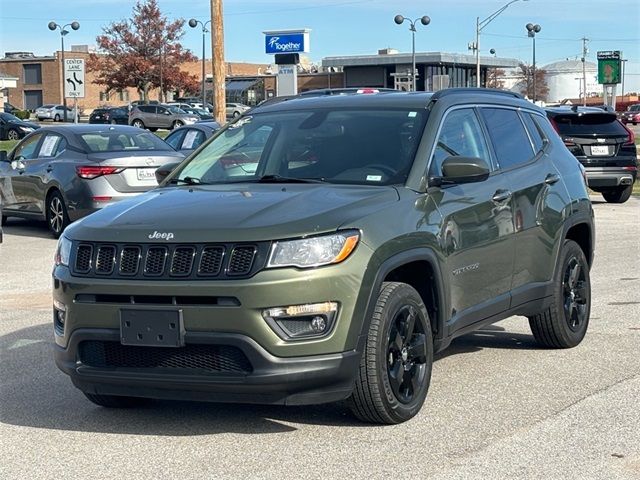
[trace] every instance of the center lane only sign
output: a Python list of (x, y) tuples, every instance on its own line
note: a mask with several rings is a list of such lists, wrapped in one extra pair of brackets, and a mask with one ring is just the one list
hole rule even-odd
[(64, 89), (66, 98), (85, 98), (85, 63), (84, 59), (65, 59), (64, 72)]

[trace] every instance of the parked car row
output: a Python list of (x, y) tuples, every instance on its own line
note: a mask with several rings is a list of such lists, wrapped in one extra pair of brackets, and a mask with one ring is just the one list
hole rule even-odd
[[(45, 104), (35, 110), (35, 115), (38, 121), (51, 120), (58, 122), (64, 121), (65, 115), (65, 106), (58, 104)], [(73, 120), (77, 114), (77, 109), (66, 106), (66, 117), (68, 121), (73, 121)]]

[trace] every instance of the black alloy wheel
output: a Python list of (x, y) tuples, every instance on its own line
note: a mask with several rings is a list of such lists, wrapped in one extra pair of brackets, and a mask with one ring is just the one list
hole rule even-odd
[(410, 403), (421, 389), (425, 379), (427, 350), (426, 339), (423, 324), (417, 319), (418, 313), (412, 305), (405, 305), (396, 314), (389, 332), (387, 355), (387, 371), (390, 384), (394, 394), (399, 401), (405, 404)]
[(587, 320), (588, 306), (588, 295), (586, 287), (586, 278), (585, 271), (576, 257), (572, 257), (567, 264), (565, 270), (563, 278), (564, 304), (564, 316), (570, 329), (574, 332), (579, 331)]

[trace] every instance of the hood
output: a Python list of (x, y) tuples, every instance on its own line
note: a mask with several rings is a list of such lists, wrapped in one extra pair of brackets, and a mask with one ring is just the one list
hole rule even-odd
[(259, 241), (298, 237), (318, 233), (334, 231), (347, 222), (357, 225), (357, 220), (399, 200), (398, 193), (393, 187), (307, 184), (236, 184), (228, 185), (163, 187), (107, 207), (71, 225), (65, 232), (65, 236), (74, 240), (141, 243), (166, 241), (161, 239), (150, 240), (149, 236), (155, 232), (173, 234), (172, 242), (236, 242)]
[(27, 127), (31, 128), (35, 130), (40, 128), (40, 125), (35, 123), (21, 120), (17, 121), (13, 121), (7, 122), (11, 125), (12, 125), (20, 127)]

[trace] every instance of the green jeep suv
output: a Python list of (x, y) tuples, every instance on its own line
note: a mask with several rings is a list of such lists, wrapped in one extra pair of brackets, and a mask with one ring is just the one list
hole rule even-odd
[(563, 144), (542, 110), (512, 93), (477, 89), (453, 89), (432, 93), (387, 93), (295, 98), (258, 107), (222, 129), (182, 163), (159, 170), (156, 175), (167, 175), (156, 190), (106, 208), (69, 226), (59, 241), (53, 274), (55, 361), (89, 400), (106, 407), (132, 406), (151, 398), (302, 405), (347, 400), (358, 419), (378, 423), (397, 423), (410, 419), (421, 409), (428, 391), (434, 354), (446, 348), (453, 338), (513, 315), (527, 316), (534, 336), (543, 347), (566, 348), (580, 344), (588, 325), (590, 306), (589, 272), (594, 250), (593, 212), (580, 165)]

